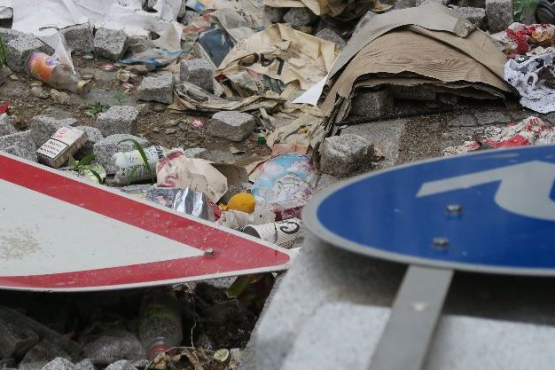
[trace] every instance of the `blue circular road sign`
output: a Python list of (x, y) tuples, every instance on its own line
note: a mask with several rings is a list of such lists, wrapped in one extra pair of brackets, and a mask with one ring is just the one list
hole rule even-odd
[(555, 145), (503, 150), (483, 151), (473, 154), (431, 160), (402, 166), (351, 179), (315, 196), (304, 209), (303, 220), (311, 232), (333, 245), (359, 253), (400, 262), (461, 270), (498, 273), (536, 275), (555, 275), (555, 208), (554, 193), (555, 171)]

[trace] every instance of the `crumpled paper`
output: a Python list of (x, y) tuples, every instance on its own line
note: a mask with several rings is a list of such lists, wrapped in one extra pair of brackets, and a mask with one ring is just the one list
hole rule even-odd
[(521, 97), (520, 104), (525, 107), (540, 113), (549, 113), (555, 111), (555, 76), (554, 72), (555, 66), (554, 60), (555, 52), (528, 58), (519, 58), (511, 59), (505, 64), (504, 75), (504, 79), (518, 91)]

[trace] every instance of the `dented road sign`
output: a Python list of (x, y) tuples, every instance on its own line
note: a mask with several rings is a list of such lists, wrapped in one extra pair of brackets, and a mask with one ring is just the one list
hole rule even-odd
[(22, 290), (59, 291), (80, 291), (103, 290), (150, 286), (287, 269), (292, 253), (262, 241), (203, 220), (184, 215), (158, 205), (140, 200), (103, 186), (99, 186), (28, 161), (0, 152), (0, 288)]

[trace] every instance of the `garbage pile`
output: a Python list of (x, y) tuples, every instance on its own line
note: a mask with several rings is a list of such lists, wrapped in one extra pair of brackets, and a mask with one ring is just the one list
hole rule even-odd
[(531, 116), (515, 124), (509, 124), (506, 128), (501, 128), (493, 126), (488, 126), (483, 129), (483, 137), (470, 141), (465, 141), (462, 145), (445, 148), (443, 151), (444, 156), (448, 156), (467, 153), (472, 151), (481, 150), (518, 147), (522, 146), (555, 144), (555, 128), (547, 124), (538, 117)]

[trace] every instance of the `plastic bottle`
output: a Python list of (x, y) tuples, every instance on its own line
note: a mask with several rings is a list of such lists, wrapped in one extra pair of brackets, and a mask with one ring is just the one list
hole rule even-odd
[(26, 64), (26, 72), (31, 76), (42, 81), (56, 89), (69, 91), (84, 95), (90, 91), (89, 81), (83, 80), (79, 74), (72, 71), (71, 67), (65, 64), (61, 64), (59, 60), (42, 52), (32, 52), (28, 58)]
[(160, 289), (150, 291), (142, 300), (140, 311), (139, 334), (139, 338), (145, 349), (149, 360), (155, 358), (158, 354), (171, 348), (181, 345), (183, 338), (183, 332), (180, 305), (173, 291), (169, 290)]

